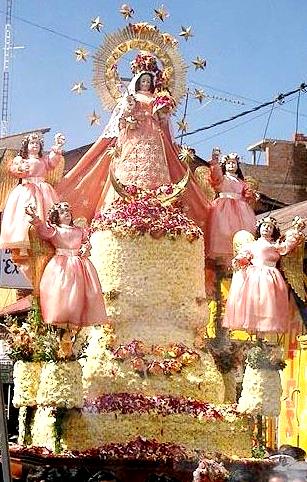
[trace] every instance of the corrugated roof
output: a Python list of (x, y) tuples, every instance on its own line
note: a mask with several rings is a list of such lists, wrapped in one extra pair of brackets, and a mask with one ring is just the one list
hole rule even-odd
[[(276, 218), (279, 224), (282, 233), (283, 232), (290, 228), (293, 218), (298, 215), (303, 218), (307, 218), (307, 200), (299, 203), (293, 204), (280, 209), (275, 210), (272, 212), (268, 211), (257, 216), (258, 219), (270, 214)], [(307, 236), (307, 226), (304, 231)]]
[(20, 313), (28, 311), (31, 308), (32, 304), (32, 295), (27, 296), (8, 306), (7, 306), (0, 311), (0, 316), (11, 315)]

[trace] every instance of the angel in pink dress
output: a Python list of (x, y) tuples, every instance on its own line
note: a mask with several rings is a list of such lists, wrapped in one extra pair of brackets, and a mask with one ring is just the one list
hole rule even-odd
[(55, 248), (55, 253), (47, 265), (43, 273), (40, 284), (40, 301), (42, 316), (45, 323), (65, 327), (70, 325), (79, 326), (101, 324), (107, 319), (100, 283), (95, 268), (87, 257), (89, 253), (88, 231), (73, 225), (70, 207), (67, 202), (60, 202), (53, 205), (49, 212), (47, 222), (43, 222), (36, 214), (36, 209), (29, 205), (25, 211), (31, 219), (31, 223), (35, 226), (41, 238), (50, 242)]
[(243, 250), (234, 258), (233, 263), (235, 270), (226, 305), (223, 326), (233, 330), (244, 329), (251, 333), (262, 332), (286, 332), (288, 329), (290, 317), (288, 287), (280, 271), (276, 266), (281, 257), (287, 254), (304, 241), (304, 236), (300, 231), (300, 227), (293, 229), (287, 233), (284, 242), (279, 239), (280, 234), (275, 218), (270, 216), (260, 220), (257, 229), (256, 240), (245, 246)]
[(44, 222), (51, 206), (58, 201), (58, 196), (53, 188), (45, 179), (48, 172), (56, 167), (61, 158), (62, 148), (65, 142), (65, 137), (61, 134), (56, 134), (55, 139), (55, 143), (48, 156), (43, 154), (43, 145), (42, 141), (38, 135), (34, 133), (24, 138), (19, 153), (13, 160), (10, 169), (13, 176), (21, 179), (21, 183), (16, 186), (10, 193), (4, 210), (1, 227), (0, 248), (5, 248), (14, 250), (19, 249), (19, 255), (27, 256), (27, 251), (30, 247), (28, 232), (30, 225), (30, 219), (25, 213), (25, 207), (29, 205), (35, 206), (38, 215)]
[(214, 149), (210, 169), (210, 184), (219, 196), (213, 201), (209, 215), (206, 242), (207, 257), (223, 264), (230, 265), (233, 251), (232, 244), (233, 237), (236, 232), (242, 230), (246, 230), (255, 233), (256, 219), (254, 211), (249, 202), (255, 199), (255, 194), (244, 181), (243, 175), (239, 165), (239, 157), (236, 153), (232, 153), (224, 157), (220, 165), (218, 158), (219, 153)]

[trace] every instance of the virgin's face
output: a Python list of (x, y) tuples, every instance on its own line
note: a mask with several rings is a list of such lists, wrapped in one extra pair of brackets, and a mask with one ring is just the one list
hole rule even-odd
[(40, 150), (40, 142), (37, 140), (30, 140), (28, 144), (28, 153), (34, 155), (38, 154)]
[(237, 172), (238, 164), (236, 159), (227, 159), (225, 163), (225, 168), (226, 172), (233, 173)]
[(260, 236), (265, 237), (271, 239), (273, 234), (274, 228), (272, 224), (264, 222), (264, 223), (261, 224), (260, 229)]
[(140, 91), (147, 92), (149, 92), (151, 87), (151, 76), (148, 74), (143, 74), (140, 79)]
[(59, 208), (59, 223), (61, 224), (70, 225), (71, 221), (72, 221), (72, 217), (71, 213), (70, 208), (68, 205), (64, 205)]

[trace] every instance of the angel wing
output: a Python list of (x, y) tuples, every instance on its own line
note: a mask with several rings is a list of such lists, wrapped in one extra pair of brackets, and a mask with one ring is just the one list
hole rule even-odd
[(194, 172), (194, 176), (198, 184), (205, 195), (206, 199), (210, 201), (214, 200), (216, 196), (216, 194), (209, 181), (210, 172), (210, 168), (206, 166), (200, 166), (196, 168)]
[(10, 172), (9, 167), (12, 161), (16, 155), (16, 150), (6, 149), (1, 152), (0, 150), (0, 212), (2, 212), (4, 208), (9, 194), (12, 189), (17, 186), (19, 182), (18, 178), (14, 177)]
[(258, 201), (260, 197), (259, 190), (259, 181), (255, 178), (251, 176), (246, 176), (244, 179), (246, 186), (247, 184), (248, 189), (250, 192), (250, 194), (247, 199), (250, 205), (255, 209), (257, 202)]
[(303, 269), (304, 253), (304, 239), (295, 249), (286, 255), (281, 257), (281, 269), (286, 279), (294, 291), (302, 301), (306, 301), (307, 285)]
[(46, 181), (53, 186), (54, 186), (62, 179), (64, 172), (65, 164), (65, 160), (63, 156), (61, 156), (61, 158), (56, 167), (47, 172)]
[(32, 283), (34, 290), (34, 296), (39, 296), (39, 287), (41, 278), (44, 270), (47, 264), (51, 258), (54, 254), (54, 248), (49, 242), (45, 241), (38, 235), (34, 226), (29, 227), (29, 237), (31, 249), (30, 258), (31, 271), (32, 277)]
[(241, 252), (244, 250), (245, 246), (246, 246), (255, 240), (254, 235), (248, 231), (244, 230), (239, 230), (241, 231), (236, 232), (233, 238), (233, 250), (234, 256), (236, 256)]

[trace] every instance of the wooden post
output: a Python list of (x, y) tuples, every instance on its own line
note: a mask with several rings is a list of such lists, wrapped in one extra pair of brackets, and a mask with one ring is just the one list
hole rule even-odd
[(0, 367), (0, 445), (2, 466), (3, 480), (5, 482), (12, 482), (10, 467), (10, 458), (9, 451), (8, 436), (6, 419), (4, 399), (2, 379), (1, 376), (1, 364)]

